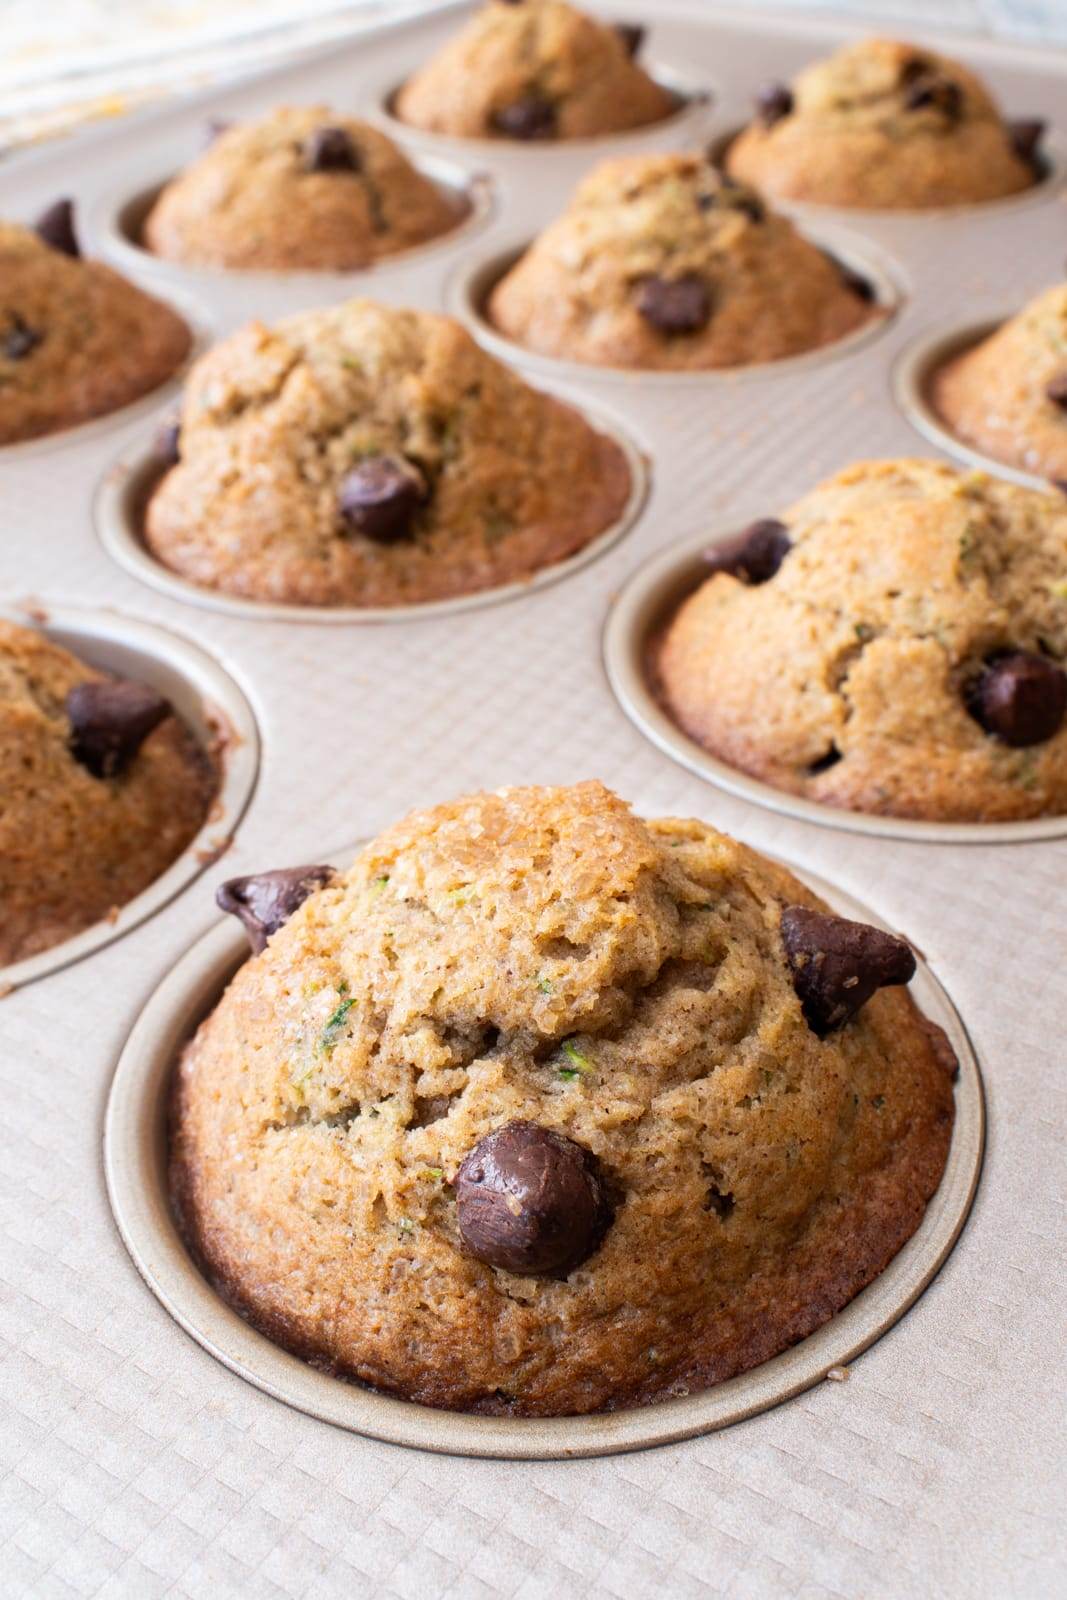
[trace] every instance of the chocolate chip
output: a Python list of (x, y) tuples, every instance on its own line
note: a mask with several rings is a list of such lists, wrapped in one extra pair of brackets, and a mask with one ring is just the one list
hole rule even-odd
[(61, 198), (48, 207), (38, 218), (35, 224), (35, 230), (39, 238), (52, 249), (76, 259), (81, 256), (74, 225), (74, 205), (70, 198)]
[(691, 335), (700, 331), (708, 324), (712, 309), (712, 295), (705, 281), (695, 274), (687, 274), (674, 280), (652, 275), (642, 280), (638, 286), (635, 304), (639, 313), (653, 328), (667, 336)]
[(65, 711), (71, 727), (70, 750), (75, 759), (96, 778), (109, 778), (122, 771), (132, 760), (147, 737), (171, 711), (170, 703), (150, 686), (131, 680), (116, 679), (85, 682), (75, 685), (66, 696)]
[(1054, 376), (1046, 386), (1046, 397), (1060, 409), (1067, 410), (1067, 370)]
[(180, 443), (181, 427), (179, 419), (171, 419), (160, 426), (156, 433), (154, 443), (154, 453), (162, 464), (169, 468), (177, 464), (180, 459)]
[(837, 262), (841, 277), (847, 289), (867, 304), (873, 303), (876, 298), (876, 290), (869, 280), (843, 263)]
[(766, 85), (757, 93), (755, 102), (758, 117), (765, 127), (770, 127), (791, 114), (794, 108), (794, 97), (792, 91), (785, 85), (779, 82), (773, 82)]
[(490, 120), (494, 130), (510, 138), (527, 141), (554, 138), (557, 132), (557, 114), (554, 104), (539, 94), (532, 92), (493, 112)]
[(1008, 137), (1017, 156), (1032, 167), (1038, 163), (1038, 148), (1046, 132), (1047, 122), (1040, 118), (1022, 118), (1009, 121), (1007, 125)]
[(845, 1024), (854, 1016), (878, 988), (909, 983), (916, 970), (915, 956), (906, 942), (875, 927), (794, 905), (781, 912), (781, 934), (796, 991), (809, 1026), (820, 1038)]
[(593, 1253), (611, 1222), (612, 1213), (593, 1154), (568, 1138), (530, 1121), (513, 1121), (485, 1136), (468, 1154), (457, 1172), (455, 1187), (459, 1230), (470, 1253), (486, 1264), (524, 1275), (564, 1275)]
[(632, 60), (636, 56), (644, 41), (646, 34), (646, 27), (637, 24), (617, 23), (615, 29), (628, 55)]
[(931, 108), (937, 110), (950, 120), (957, 120), (961, 112), (963, 101), (962, 92), (958, 85), (935, 71), (919, 74), (906, 89), (904, 99), (905, 109), (912, 110)]
[(824, 753), (809, 764), (807, 770), (810, 775), (817, 775), (832, 768), (843, 759), (842, 752), (832, 743)]
[(361, 168), (360, 155), (345, 129), (334, 126), (322, 126), (317, 128), (308, 136), (304, 146), (304, 159), (307, 170), (313, 172), (345, 171), (358, 172)]
[(777, 519), (768, 518), (755, 521), (733, 538), (711, 547), (705, 552), (704, 560), (709, 573), (727, 573), (750, 585), (760, 585), (776, 574), (792, 547), (786, 526)]
[(341, 516), (346, 528), (360, 533), (375, 542), (389, 543), (409, 535), (414, 517), (427, 498), (428, 492), (425, 479), (416, 467), (399, 457), (380, 455), (368, 457), (347, 473), (341, 482), (338, 503)]
[(324, 865), (312, 865), (285, 869), (277, 869), (254, 875), (233, 878), (220, 885), (216, 891), (215, 900), (220, 909), (237, 917), (245, 927), (253, 953), (258, 953), (264, 949), (269, 938), (282, 926), (313, 892), (330, 882), (334, 875), (334, 868)]
[(1042, 656), (1018, 650), (991, 657), (977, 678), (965, 687), (964, 698), (967, 711), (987, 732), (1012, 747), (1021, 748), (1045, 742), (1057, 734), (1067, 712), (1067, 673)]
[[(703, 194), (698, 199), (698, 205), (701, 210), (709, 210), (722, 202), (728, 210), (740, 211), (753, 221), (759, 223), (764, 221), (766, 216), (766, 208), (757, 194), (727, 174), (720, 174), (719, 194)], [(720, 198), (725, 191), (725, 202)]]
[(9, 316), (9, 325), (0, 342), (0, 354), (10, 361), (21, 361), (43, 342), (44, 335), (26, 322), (18, 312), (11, 312)]

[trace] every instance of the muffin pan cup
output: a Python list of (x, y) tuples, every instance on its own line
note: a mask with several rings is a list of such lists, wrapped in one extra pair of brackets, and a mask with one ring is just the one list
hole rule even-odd
[[(151, 996), (125, 1043), (110, 1090), (105, 1123), (104, 1159), (109, 1196), (120, 1233), (141, 1275), (171, 1316), (212, 1356), (274, 1398), (323, 1421), (388, 1442), (466, 1456), (548, 1460), (616, 1454), (690, 1438), (757, 1414), (823, 1380), (831, 1369), (846, 1366), (893, 1326), (937, 1274), (964, 1226), (979, 1179), (984, 1145), (984, 1097), (978, 1063), (962, 1022), (945, 991), (923, 961), (910, 989), (923, 1012), (945, 1029), (959, 1059), (955, 1128), (945, 1171), (918, 1230), (878, 1278), (816, 1332), (773, 1359), (712, 1389), (636, 1408), (582, 1417), (508, 1419), (444, 1411), (404, 1401), (321, 1372), (258, 1334), (207, 1282), (185, 1248), (171, 1210), (167, 1189), (166, 1106), (170, 1076), (179, 1053), (249, 953), (242, 929), (229, 921), (212, 928), (188, 950)], [(794, 867), (802, 879), (842, 915), (877, 923), (874, 913), (826, 882)]]
[(95, 668), (148, 683), (169, 699), (175, 711), (205, 751), (215, 756), (220, 785), (204, 824), (186, 848), (157, 879), (108, 918), (35, 955), (0, 968), (0, 993), (48, 976), (126, 935), (189, 887), (231, 840), (252, 797), (259, 768), (259, 732), (250, 705), (236, 682), (207, 652), (179, 634), (116, 612), (47, 605), (24, 608), (0, 605), (0, 618), (36, 628), (49, 639)]

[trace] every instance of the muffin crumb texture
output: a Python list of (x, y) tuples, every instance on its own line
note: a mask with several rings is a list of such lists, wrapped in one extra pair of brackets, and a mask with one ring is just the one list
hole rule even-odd
[(727, 171), (776, 198), (848, 207), (883, 209), (918, 209), (978, 203), (1008, 196), (1031, 187), (1041, 175), (1033, 124), (1006, 124), (985, 85), (960, 63), (908, 44), (884, 39), (867, 39), (847, 46), (801, 72), (792, 85), (770, 85), (758, 99), (756, 117), (731, 144), (726, 159)]
[[(704, 1388), (762, 1361), (814, 1330), (880, 1272), (919, 1224), (945, 1164), (953, 1121), (952, 1049), (897, 983), (915, 965), (903, 942), (833, 917), (792, 875), (699, 821), (642, 821), (597, 782), (566, 789), (503, 789), (417, 812), (385, 832), (346, 870), (308, 897), (242, 968), (184, 1053), (172, 1087), (172, 1190), (184, 1230), (210, 1278), (260, 1330), (322, 1368), (434, 1406), (515, 1415), (571, 1414), (638, 1404)], [(869, 946), (876, 954), (863, 1006), (829, 1010), (827, 983), (850, 995)], [(820, 993), (819, 1033), (804, 1013)]]
[[(931, 821), (1014, 821), (1067, 811), (1067, 502), (975, 472), (965, 474), (937, 461), (907, 460), (858, 463), (820, 485), (788, 511), (709, 551), (708, 577), (681, 605), (652, 646), (651, 674), (666, 707), (685, 732), (715, 756), (778, 788), (833, 806)], [(746, 549), (767, 547), (769, 526), (777, 529), (770, 561), (747, 560)]]
[(537, 141), (585, 138), (624, 131), (660, 121), (677, 110), (677, 99), (647, 74), (632, 56), (639, 42), (638, 31), (601, 22), (557, 0), (490, 0), (432, 61), (413, 74), (397, 93), (394, 110), (399, 119), (423, 130), (459, 137)]

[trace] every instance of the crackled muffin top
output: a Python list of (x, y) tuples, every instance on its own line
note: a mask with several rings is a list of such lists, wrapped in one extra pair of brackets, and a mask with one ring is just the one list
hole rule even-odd
[(525, 577), (573, 553), (617, 520), (631, 493), (631, 475), (623, 451), (571, 409), (530, 387), (487, 355), (453, 319), (356, 300), (288, 318), (271, 329), (256, 322), (220, 344), (195, 366), (187, 384), (177, 448), (180, 458), (164, 478), (147, 508), (146, 539), (159, 560), (194, 582), (238, 595), (303, 604), (397, 605), (460, 595)]
[(145, 223), (144, 236), (148, 248), (163, 257), (189, 264), (233, 268), (351, 270), (446, 233), (462, 219), (462, 208), (413, 166), (392, 141), (368, 123), (337, 115), (321, 107), (280, 109), (258, 122), (225, 128), (201, 157), (163, 188)]
[(655, 649), (655, 673), (666, 704), (683, 729), (716, 756), (782, 789), (847, 809), (942, 821), (1014, 820), (1067, 811), (1067, 502), (974, 472), (965, 474), (937, 461), (901, 460), (857, 463), (820, 485), (780, 517), (763, 520), (709, 552), (709, 578), (680, 606)]
[(61, 245), (49, 244), (35, 232), (15, 224), (0, 222), (0, 443), (22, 440), (59, 430), (119, 408), (162, 384), (182, 364), (192, 344), (189, 329), (176, 313), (99, 262), (80, 259), (68, 216), (66, 235)]
[(0, 621), (0, 967), (46, 949), (104, 918), (146, 888), (183, 851), (204, 822), (218, 783), (212, 763), (163, 698), (143, 684), (110, 678), (79, 661), (35, 629)]
[(997, 459), (1054, 480), (1067, 480), (1067, 285), (1061, 284), (1043, 293), (976, 346), (957, 356), (932, 376), (931, 396), (935, 409), (961, 439)]
[(490, 0), (431, 62), (413, 74), (396, 95), (395, 112), (401, 120), (424, 130), (462, 137), (544, 140), (582, 138), (622, 131), (661, 120), (676, 110), (676, 98), (652, 79), (634, 60), (643, 30), (605, 24), (557, 0)]
[[(184, 1228), (209, 1275), (258, 1327), (315, 1363), (431, 1405), (524, 1415), (574, 1413), (647, 1401), (705, 1386), (767, 1358), (820, 1324), (879, 1272), (917, 1226), (943, 1169), (952, 1126), (952, 1053), (940, 1031), (919, 1015), (904, 987), (915, 961), (903, 940), (833, 916), (789, 873), (699, 821), (642, 821), (598, 782), (565, 789), (502, 789), (417, 812), (389, 830), (323, 888), (303, 882), (305, 898), (240, 971), (184, 1053), (173, 1090), (172, 1189)], [(257, 879), (226, 886), (251, 901)]]
[(488, 316), (506, 334), (540, 353), (582, 361), (640, 368), (706, 369), (773, 360), (821, 346), (848, 333), (873, 316), (872, 290), (801, 236), (790, 221), (768, 210), (752, 189), (723, 176), (707, 161), (696, 155), (670, 154), (624, 158), (604, 163), (582, 182), (566, 212), (545, 230), (491, 292)]
[(775, 197), (848, 207), (925, 208), (987, 201), (1029, 188), (1037, 179), (1036, 150), (1044, 125), (1033, 120), (1006, 125), (984, 84), (960, 64), (927, 50), (893, 40), (869, 39), (848, 45), (802, 72), (791, 86), (768, 84), (757, 99), (757, 117), (729, 147), (727, 171)]

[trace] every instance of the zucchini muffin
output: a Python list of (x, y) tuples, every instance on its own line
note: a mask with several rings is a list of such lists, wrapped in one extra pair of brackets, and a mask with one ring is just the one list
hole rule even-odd
[(878, 314), (872, 306), (873, 290), (801, 236), (787, 219), (768, 211), (754, 191), (720, 174), (711, 163), (693, 154), (637, 156), (603, 163), (579, 187), (567, 211), (542, 234), (495, 287), (486, 308), (490, 321), (504, 333), (538, 353), (587, 362), (643, 369), (701, 370), (769, 361), (811, 350), (845, 336)]
[(120, 408), (155, 389), (173, 375), (188, 355), (192, 341), (188, 327), (176, 313), (101, 263), (80, 259), (68, 201), (47, 211), (36, 231), (0, 221), (0, 443), (8, 443), (54, 432)]
[(142, 683), (108, 677), (89, 667), (33, 629), (0, 620), (0, 906), (0, 966), (26, 958), (71, 937), (108, 916), (145, 889), (182, 853), (205, 822), (218, 785), (213, 763), (160, 694)]
[[(902, 939), (833, 915), (787, 871), (698, 821), (640, 820), (598, 782), (561, 789), (502, 789), (416, 813), (392, 828), (321, 888), (322, 868), (297, 868), (279, 921), (276, 873), (258, 903), (273, 933), (237, 974), (182, 1056), (171, 1098), (171, 1188), (186, 1238), (211, 1280), (259, 1330), (324, 1369), (433, 1406), (521, 1416), (571, 1414), (640, 1404), (706, 1387), (769, 1358), (822, 1324), (884, 1268), (918, 1226), (943, 1171), (952, 1132), (954, 1057), (942, 1032), (919, 1014), (905, 988), (915, 959)], [(247, 920), (262, 879), (226, 885), (221, 898)]]
[(1059, 285), (1042, 294), (977, 345), (957, 356), (934, 374), (930, 384), (930, 400), (943, 421), (965, 443), (1005, 463), (1054, 480), (1067, 480), (1067, 285)]
[(299, 604), (385, 606), (436, 600), (522, 580), (574, 553), (616, 521), (631, 495), (631, 472), (621, 449), (569, 407), (532, 389), (488, 355), (450, 318), (356, 301), (287, 318), (272, 329), (255, 322), (220, 344), (198, 362), (188, 380), (173, 464), (147, 505), (145, 538), (160, 562), (197, 584), (240, 596)]
[(557, 0), (490, 0), (431, 62), (415, 73), (396, 94), (394, 111), (399, 120), (426, 131), (461, 137), (537, 141), (585, 138), (628, 130), (665, 119), (678, 108), (677, 98), (651, 78), (634, 59), (642, 41), (643, 29), (601, 22)]
[(1005, 821), (1062, 814), (1067, 803), (1067, 501), (931, 460), (860, 462), (821, 484), (779, 518), (766, 518), (707, 552), (708, 578), (681, 605), (652, 649), (652, 674), (667, 709), (684, 731), (712, 754), (773, 786), (834, 807), (935, 821)]
[(144, 242), (158, 256), (191, 265), (227, 268), (343, 271), (367, 267), (378, 260), (447, 233), (461, 221), (466, 210), (416, 169), (390, 140), (368, 123), (336, 116), (323, 106), (304, 109), (283, 108), (260, 122), (224, 129), (200, 158), (163, 188), (144, 225)]
[(1035, 118), (1006, 124), (984, 84), (960, 64), (932, 52), (892, 40), (870, 39), (848, 45), (802, 72), (791, 86), (770, 83), (758, 95), (755, 120), (731, 143), (726, 159), (727, 171), (776, 198), (846, 207), (923, 209), (988, 201), (1025, 190), (1040, 177), (1038, 145), (1045, 126)]

